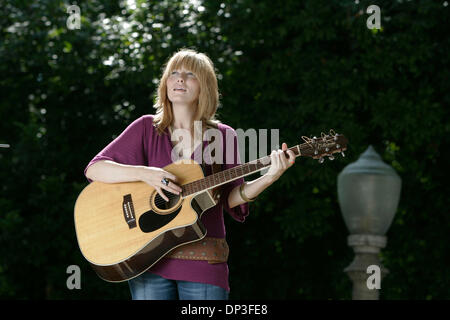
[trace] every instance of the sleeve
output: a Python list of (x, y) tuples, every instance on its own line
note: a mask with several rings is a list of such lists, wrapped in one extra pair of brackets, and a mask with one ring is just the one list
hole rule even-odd
[[(223, 185), (221, 190), (221, 194), (219, 202), (222, 204), (224, 209), (230, 214), (232, 218), (239, 222), (244, 222), (246, 217), (249, 215), (249, 205), (247, 202), (232, 208), (229, 207), (228, 200), (229, 195), (234, 188), (244, 183), (244, 178), (240, 178)], [(234, 129), (231, 128), (226, 130), (223, 149), (224, 163), (224, 170), (237, 166), (241, 164), (240, 159), (238, 142), (237, 135)]]
[[(89, 162), (84, 171), (84, 175), (86, 176), (86, 172), (89, 167), (95, 163), (102, 160), (110, 160), (121, 164), (136, 165), (146, 165), (145, 156), (145, 147), (144, 142), (146, 141), (145, 137), (144, 122), (144, 116), (133, 121), (120, 135), (110, 143)], [(88, 177), (88, 182), (92, 182)]]

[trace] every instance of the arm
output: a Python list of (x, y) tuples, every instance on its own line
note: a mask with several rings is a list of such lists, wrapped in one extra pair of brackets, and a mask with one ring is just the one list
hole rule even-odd
[(89, 166), (86, 172), (86, 177), (91, 180), (96, 181), (107, 183), (116, 183), (125, 182), (140, 181), (139, 172), (142, 167), (141, 166), (137, 166), (121, 164), (108, 160), (101, 160)]
[[(279, 178), (288, 168), (292, 166), (295, 161), (295, 155), (292, 151), (288, 151), (289, 158), (286, 158), (283, 151), (287, 150), (287, 143), (282, 143), (282, 149), (277, 151), (272, 151), (271, 156), (271, 165), (267, 173), (261, 177), (249, 182), (244, 183), (243, 191), (244, 195), (251, 199), (255, 198), (262, 192), (272, 184), (279, 179)], [(232, 208), (238, 205), (245, 203), (240, 194), (240, 186), (236, 186), (230, 193), (227, 200), (230, 208)]]
[[(243, 191), (246, 196), (251, 199), (255, 198), (268, 187), (274, 182), (270, 179), (266, 174), (252, 181), (244, 183)], [(230, 193), (228, 199), (229, 207), (232, 208), (238, 205), (245, 203), (240, 194), (240, 186), (236, 186)]]
[[(178, 177), (160, 168), (134, 165), (127, 165), (108, 160), (101, 160), (89, 166), (86, 172), (86, 177), (92, 180), (107, 183), (115, 183), (126, 182), (141, 181), (145, 182), (156, 189), (162, 198), (168, 201), (169, 199), (164, 194), (161, 189), (162, 188), (172, 193), (178, 194), (183, 190), (175, 183)], [(163, 176), (172, 181), (166, 186), (161, 183)]]

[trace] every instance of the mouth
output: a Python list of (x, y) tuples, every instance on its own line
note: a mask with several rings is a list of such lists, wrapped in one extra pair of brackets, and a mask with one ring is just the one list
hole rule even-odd
[(182, 88), (174, 88), (173, 91), (186, 92), (186, 89)]

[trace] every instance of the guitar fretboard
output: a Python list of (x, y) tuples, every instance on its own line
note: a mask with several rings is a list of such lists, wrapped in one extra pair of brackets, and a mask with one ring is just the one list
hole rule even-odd
[[(182, 185), (182, 195), (185, 197), (208, 190), (229, 182), (254, 173), (263, 169), (271, 165), (271, 159), (269, 155), (261, 158), (224, 170), (195, 181)], [(296, 157), (301, 155), (300, 149), (307, 147), (309, 147), (305, 144), (295, 146), (287, 149), (293, 151)], [(287, 158), (287, 150), (283, 152)]]

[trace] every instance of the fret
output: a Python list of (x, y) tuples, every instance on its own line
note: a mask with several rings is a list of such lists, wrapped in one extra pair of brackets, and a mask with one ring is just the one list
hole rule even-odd
[(193, 193), (197, 193), (195, 192), (199, 191), (198, 184), (195, 180), (194, 182), (192, 182)]
[(209, 176), (208, 179), (208, 187), (213, 187), (214, 185), (214, 180), (212, 176)]
[(207, 189), (206, 180), (204, 177), (201, 181), (202, 183), (202, 189), (205, 190)]
[[(206, 190), (220, 184), (223, 184), (234, 180), (239, 177), (247, 175), (257, 171), (263, 168), (271, 166), (271, 159), (269, 155), (268, 155), (254, 161), (243, 164), (239, 164), (234, 167), (212, 174), (197, 181), (192, 182), (186, 184), (182, 186), (182, 192), (185, 197), (196, 192)], [(308, 143), (304, 143), (295, 146), (289, 149), (289, 150), (293, 151), (296, 156), (302, 156), (302, 151), (311, 147)]]

